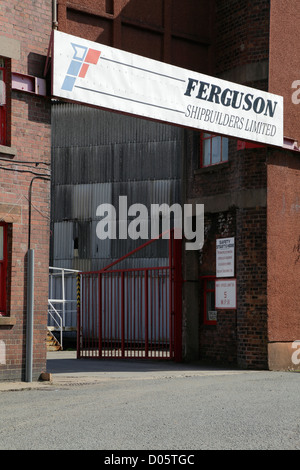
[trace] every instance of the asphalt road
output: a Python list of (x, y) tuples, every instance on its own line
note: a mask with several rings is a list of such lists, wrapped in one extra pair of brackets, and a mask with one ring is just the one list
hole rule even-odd
[(162, 450), (176, 452), (203, 450), (300, 450), (300, 413), (299, 409), (300, 373), (292, 372), (242, 371), (205, 368), (196, 365), (188, 366), (169, 363), (156, 363), (109, 361), (78, 361), (67, 354), (63, 358), (55, 353), (48, 359), (48, 371), (52, 373), (52, 381), (29, 389), (0, 391), (0, 450), (76, 450), (131, 451), (138, 450), (155, 451)]

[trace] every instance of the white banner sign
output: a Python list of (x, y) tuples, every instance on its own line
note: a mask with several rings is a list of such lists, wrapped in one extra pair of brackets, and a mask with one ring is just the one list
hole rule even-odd
[(279, 96), (187, 70), (76, 37), (55, 30), (52, 56), (53, 66), (52, 91), (53, 96), (152, 119), (238, 138), (283, 147), (283, 98)]
[(215, 308), (220, 309), (236, 309), (236, 279), (229, 280), (225, 279), (221, 280), (215, 280)]
[(216, 277), (234, 277), (235, 273), (234, 271), (235, 265), (235, 238), (226, 238), (222, 239), (216, 239)]

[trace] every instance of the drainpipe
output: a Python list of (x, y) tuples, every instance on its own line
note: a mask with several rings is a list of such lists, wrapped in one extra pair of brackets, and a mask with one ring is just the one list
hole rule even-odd
[(25, 382), (32, 382), (33, 356), (33, 328), (34, 306), (34, 249), (29, 249), (27, 256), (27, 317), (26, 340), (26, 363)]
[(29, 210), (28, 233), (28, 241), (27, 264), (27, 314), (26, 337), (26, 355), (25, 378), (25, 382), (32, 382), (33, 358), (33, 331), (34, 309), (34, 251), (31, 247), (31, 208), (32, 190), (33, 180), (40, 179), (50, 181), (50, 178), (45, 177), (41, 176), (37, 176), (31, 179), (29, 190)]
[(57, 0), (52, 0), (52, 27), (53, 29), (57, 29), (58, 28), (57, 15)]

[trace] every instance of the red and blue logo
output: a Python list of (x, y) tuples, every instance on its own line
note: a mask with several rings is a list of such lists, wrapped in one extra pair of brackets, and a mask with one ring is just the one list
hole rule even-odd
[(68, 91), (72, 91), (75, 84), (77, 78), (85, 78), (87, 72), (90, 65), (97, 65), (101, 52), (78, 44), (71, 43), (74, 50), (74, 54), (70, 64), (65, 78), (61, 89)]

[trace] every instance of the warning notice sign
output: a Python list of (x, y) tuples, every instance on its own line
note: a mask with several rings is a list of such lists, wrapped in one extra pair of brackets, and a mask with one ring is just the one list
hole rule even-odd
[(235, 238), (224, 238), (222, 239), (216, 239), (216, 277), (234, 277), (235, 273), (235, 268), (234, 270), (235, 262)]

